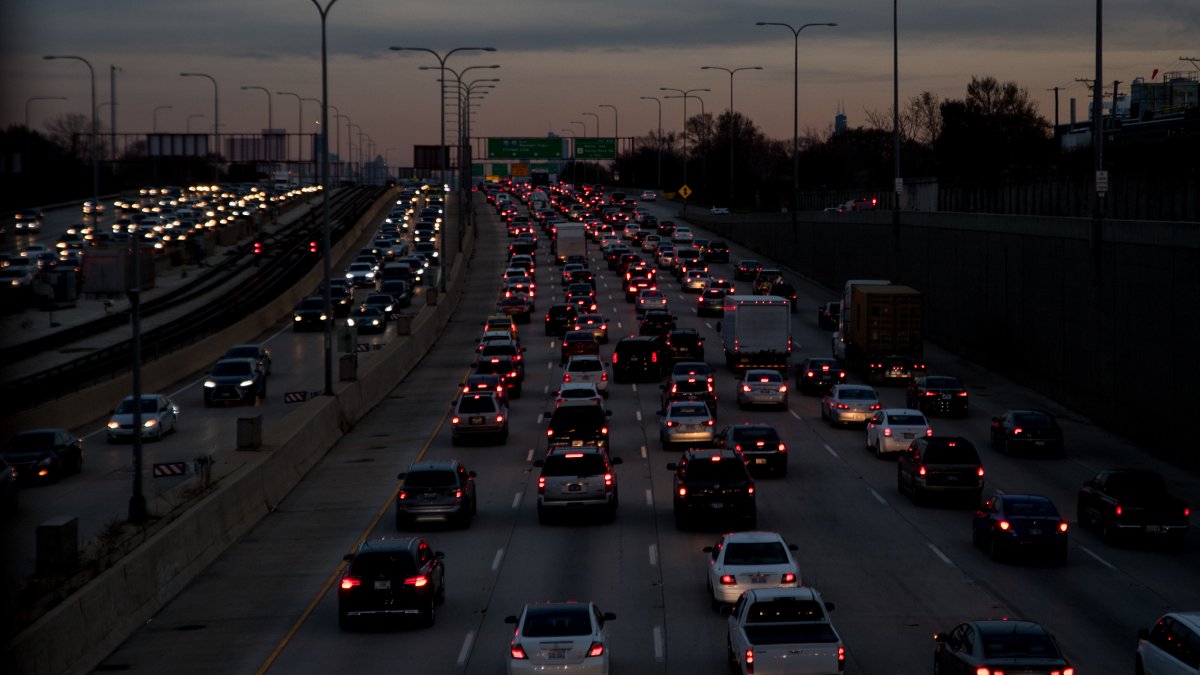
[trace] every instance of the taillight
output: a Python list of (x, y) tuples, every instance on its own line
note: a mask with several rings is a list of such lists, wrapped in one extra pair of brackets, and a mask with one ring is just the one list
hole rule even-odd
[(606, 488), (612, 487), (614, 476), (610, 471), (609, 473), (605, 473), (603, 478)]
[(839, 645), (837, 654), (838, 664), (838, 670), (843, 671), (845, 667), (845, 647)]
[(1069, 527), (1067, 522), (1064, 521), (1059, 523), (1058, 528), (1059, 531), (1065, 533), (1067, 532)]
[(601, 377), (601, 381), (606, 381), (608, 380), (608, 376), (607, 372), (603, 372)]
[(341, 581), (340, 588), (343, 590), (348, 590), (360, 586), (362, 582), (358, 577), (350, 576), (349, 575), (343, 577)]
[(788, 389), (786, 385), (781, 385), (778, 390), (781, 393), (785, 393), (789, 390)]
[(996, 525), (1003, 531), (1007, 531), (1011, 528), (1011, 524), (1007, 521), (1001, 521)]
[(501, 423), (504, 421), (504, 417), (501, 415), (497, 415), (496, 417), (496, 421), (497, 423)]
[(405, 491), (400, 491), (399, 496), (398, 494), (398, 499), (402, 501), (407, 499), (409, 494)]
[(566, 372), (568, 373), (564, 373), (564, 382), (567, 383), (571, 382), (570, 372)]
[(609, 430), (607, 426), (603, 426), (600, 431), (603, 435), (607, 435), (609, 432)]
[(713, 419), (709, 419), (706, 421), (706, 425), (709, 426), (714, 426), (715, 422)]
[(547, 429), (546, 434), (549, 437), (553, 437), (554, 434), (553, 429)]
[(934, 433), (932, 429), (927, 427), (925, 435), (929, 437), (933, 436)]
[(981, 466), (977, 468), (977, 476), (979, 477), (983, 477), (984, 475), (984, 468)]
[(780, 452), (786, 452), (787, 450), (786, 445), (783, 443), (779, 443), (777, 447), (777, 451)]
[(429, 579), (424, 575), (419, 575), (414, 577), (406, 578), (403, 585), (410, 585), (417, 588), (421, 588), (429, 584)]
[(656, 351), (651, 353), (651, 362), (653, 363), (657, 363), (658, 361), (658, 356)]
[(671, 420), (667, 420), (666, 423), (667, 428), (672, 428), (677, 425), (677, 423)]
[(1014, 428), (1013, 433), (1014, 435), (1018, 435), (1022, 433), (1023, 429), (1019, 427), (1015, 427), (1017, 428)]
[(751, 389), (749, 385), (743, 385), (742, 390), (742, 391), (747, 393), (751, 391)]
[(604, 651), (604, 645), (600, 642), (593, 642), (590, 647), (587, 654), (588, 657), (598, 657), (603, 655)]
[(839, 403), (835, 405), (837, 409), (848, 409), (849, 407), (847, 404)]
[(612, 359), (611, 360), (613, 364), (617, 364), (618, 362), (618, 355), (615, 351), (612, 355)]
[(918, 475), (923, 476), (925, 476), (927, 473), (926, 467), (922, 466), (918, 468)]
[(1184, 517), (1186, 518), (1190, 516), (1190, 508), (1185, 506), (1184, 511)]
[(883, 407), (879, 404), (874, 404), (869, 407), (870, 410), (879, 410)]
[(539, 476), (538, 481), (538, 489), (539, 493), (543, 493), (545, 486), (545, 478)]
[(969, 392), (965, 391), (961, 391), (957, 393), (957, 396), (962, 397), (967, 397)]
[(527, 656), (521, 645), (514, 642), (510, 647), (510, 654), (512, 659), (521, 660), (527, 659)]
[(753, 674), (754, 670), (754, 653), (752, 648), (750, 649), (746, 649), (744, 656), (745, 669), (748, 674)]
[(751, 485), (747, 487), (747, 494), (750, 495), (754, 495), (755, 493), (755, 486)]
[(886, 437), (890, 437), (894, 434), (893, 433), (891, 428), (885, 428), (883, 431), (883, 435)]
[(460, 418), (456, 416), (455, 416), (451, 419), (452, 424), (459, 424), (460, 422)]
[(719, 580), (720, 584), (725, 585), (736, 585), (736, 580), (733, 575), (722, 575)]
[(687, 488), (682, 486), (678, 488), (678, 495), (681, 497), (686, 497), (687, 493)]
[(1123, 508), (1121, 505), (1117, 505), (1115, 509), (1115, 513), (1118, 517), (1119, 516), (1123, 515)]
[(808, 371), (806, 371), (806, 377), (810, 377), (808, 378), (814, 377), (814, 371), (810, 370)]
[(796, 582), (796, 575), (793, 573), (785, 573), (782, 579), (782, 583), (787, 584), (791, 584)]

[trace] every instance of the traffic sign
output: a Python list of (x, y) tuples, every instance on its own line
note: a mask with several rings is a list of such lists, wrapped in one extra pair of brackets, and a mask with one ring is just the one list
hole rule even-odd
[(182, 476), (186, 474), (186, 462), (171, 462), (169, 463), (157, 463), (152, 465), (152, 473), (153, 477), (169, 477)]
[(576, 159), (614, 159), (616, 155), (616, 143), (614, 138), (577, 138), (575, 144)]
[(677, 192), (685, 200), (692, 194), (692, 190), (686, 185), (684, 185), (679, 188)]
[(563, 138), (538, 138), (488, 138), (488, 157), (492, 159), (563, 159)]
[(1095, 177), (1096, 193), (1105, 194), (1108, 190), (1108, 171), (1104, 170), (1099, 170), (1095, 172)]

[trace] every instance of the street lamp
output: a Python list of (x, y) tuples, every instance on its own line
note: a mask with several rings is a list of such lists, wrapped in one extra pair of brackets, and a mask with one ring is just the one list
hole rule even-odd
[(560, 132), (570, 133), (572, 139), (571, 146), (572, 176), (571, 181), (574, 185), (577, 181), (577, 170), (576, 165), (577, 163), (575, 149), (575, 143), (576, 135), (573, 129), (561, 128)]
[[(707, 92), (712, 90), (705, 88), (700, 88), (688, 90), (660, 87), (660, 91), (667, 91), (678, 92), (683, 99), (683, 126), (682, 130), (683, 152), (683, 183), (686, 187), (687, 179), (688, 158), (687, 155), (687, 133), (686, 129), (687, 113), (687, 99), (694, 92)], [(683, 209), (686, 213), (687, 202), (687, 198), (684, 196), (683, 201), (684, 205)], [(668, 96), (666, 98), (672, 98)]]
[(652, 100), (657, 103), (658, 109), (657, 166), (657, 186), (660, 190), (662, 187), (661, 170), (662, 161), (662, 110), (661, 101), (658, 97), (648, 96), (641, 96), (640, 99), (645, 100)]
[(191, 133), (191, 123), (192, 119), (201, 118), (205, 116), (204, 114), (192, 114), (187, 117), (186, 122), (186, 127), (187, 133)]
[(729, 68), (717, 66), (702, 66), (701, 70), (720, 70), (728, 73), (730, 81), (729, 128), (729, 206), (732, 208), (735, 194), (734, 187), (734, 145), (736, 130), (734, 111), (734, 74), (744, 70), (763, 70), (763, 66)]
[[(339, 182), (341, 178), (341, 169), (344, 167), (352, 166), (352, 149), (350, 137), (350, 119), (348, 115), (337, 113), (335, 116), (336, 123), (335, 124), (338, 128), (338, 136), (339, 172)], [(340, 123), (342, 119), (346, 121), (348, 141), (347, 154), (347, 159), (343, 160), (340, 153)]]
[(152, 115), (152, 132), (157, 134), (157, 126), (158, 128), (157, 119), (158, 119), (157, 115), (160, 110), (173, 109), (173, 106), (169, 105), (162, 105), (154, 108)]
[(263, 92), (267, 95), (268, 109), (268, 123), (265, 129), (270, 130), (273, 126), (273, 116), (271, 92), (267, 88), (260, 86), (241, 86), (240, 90), (258, 90)]
[(280, 91), (275, 93), (281, 95), (288, 95), (293, 97), (297, 100), (298, 112), (297, 137), (297, 169), (299, 172), (299, 166), (302, 156), (302, 142), (303, 110), (302, 112), (303, 101), (302, 97), (297, 93), (285, 91)]
[(806, 23), (796, 28), (787, 23), (779, 22), (756, 22), (756, 26), (782, 26), (793, 32), (794, 38), (794, 64), (793, 129), (793, 194), (790, 209), (792, 216), (793, 230), (796, 223), (796, 210), (798, 206), (799, 189), (798, 184), (798, 37), (801, 31), (810, 26), (817, 26), (836, 27), (837, 23)]
[(612, 109), (614, 114), (614, 165), (619, 156), (619, 115), (617, 107), (615, 105), (607, 104), (599, 104), (599, 107)]
[(28, 131), (30, 128), (30, 103), (37, 101), (62, 100), (68, 100), (67, 97), (55, 96), (35, 96), (27, 99), (25, 106), (25, 127)]
[[(338, 166), (335, 170), (335, 183), (340, 183), (340, 165), (341, 161), (340, 148), (340, 125), (337, 119), (337, 116), (340, 112), (336, 106), (328, 105), (327, 108), (334, 110), (334, 118), (335, 122), (334, 126), (335, 134), (335, 153), (338, 158)], [(327, 129), (323, 133), (327, 134)]]
[(200, 73), (183, 72), (179, 74), (183, 77), (203, 77), (209, 79), (214, 88), (214, 123), (213, 127), (214, 135), (215, 152), (214, 161), (214, 181), (219, 175), (220, 158), (221, 154), (220, 150), (219, 96), (218, 86), (216, 80), (210, 74)]
[[(322, 252), (324, 285), (323, 292), (324, 310), (327, 317), (332, 317), (331, 272), (331, 232), (329, 202), (330, 187), (328, 183), (329, 167), (329, 160), (327, 136), (328, 122), (328, 82), (327, 59), (326, 21), (329, 11), (336, 0), (329, 0), (323, 8), (317, 0), (312, 0), (320, 15), (321, 29), (322, 96), (320, 101), (321, 109), (321, 141), (318, 145), (321, 152), (320, 181), (322, 188)], [(333, 393), (332, 374), (332, 354), (333, 340), (332, 319), (325, 322), (324, 382), (325, 394), (330, 397)]]
[[(90, 143), (91, 147), (93, 170), (93, 204), (99, 204), (99, 159), (98, 136), (98, 119), (96, 113), (97, 106), (95, 73), (92, 64), (85, 58), (72, 55), (45, 55), (44, 60), (76, 60), (85, 64), (89, 70), (91, 83), (91, 99), (92, 127)], [(139, 435), (135, 430), (135, 440)], [(138, 488), (140, 489), (140, 482)]]

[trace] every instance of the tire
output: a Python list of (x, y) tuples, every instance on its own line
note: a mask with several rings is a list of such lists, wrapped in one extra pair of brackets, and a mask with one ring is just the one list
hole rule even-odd
[(884, 455), (882, 451), (880, 441), (879, 443), (878, 438), (874, 447), (874, 453), (877, 459), (883, 459)]
[(426, 628), (432, 627), (435, 622), (435, 611), (434, 607), (435, 603), (435, 599), (431, 597), (426, 606), (422, 609), (418, 619), (419, 625)]
[(993, 536), (988, 541), (988, 555), (991, 560), (998, 562), (1003, 558), (1003, 552), (1002, 547)]
[(339, 628), (344, 631), (353, 630), (354, 626), (353, 619), (343, 612), (339, 611), (338, 618)]

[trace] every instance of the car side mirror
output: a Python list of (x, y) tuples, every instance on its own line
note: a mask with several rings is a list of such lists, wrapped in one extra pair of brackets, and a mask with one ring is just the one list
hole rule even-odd
[(434, 558), (440, 560), (444, 559), (446, 557), (445, 556), (444, 552), (440, 551), (435, 551), (434, 554)]
[(348, 553), (350, 554), (345, 554), (343, 557), (343, 561), (350, 561), (354, 558), (354, 554), (352, 553)]
[(797, 545), (788, 543), (790, 544), (787, 545), (789, 551), (795, 552), (799, 550), (799, 548)]
[(711, 546), (707, 546), (702, 549), (703, 552), (708, 553), (712, 553), (715, 547)]
[(518, 621), (517, 617), (514, 615), (509, 615), (504, 618), (504, 623), (509, 624), (513, 624), (515, 625)]
[(477, 477), (477, 475), (475, 471), (469, 471), (468, 470), (467, 475), (469, 478), (473, 478)]
[(609, 612), (605, 612), (602, 616), (604, 621), (609, 621), (617, 619), (615, 613)]
[(1137, 636), (1139, 640), (1148, 640), (1149, 636), (1149, 630), (1144, 628), (1137, 630)]

